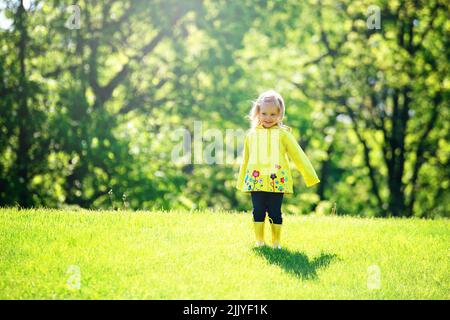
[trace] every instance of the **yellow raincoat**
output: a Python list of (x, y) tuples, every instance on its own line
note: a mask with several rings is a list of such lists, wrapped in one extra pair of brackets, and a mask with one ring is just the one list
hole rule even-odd
[(289, 160), (292, 160), (304, 179), (307, 187), (310, 187), (320, 182), (318, 177), (308, 158), (300, 146), (296, 141), (289, 127), (276, 125), (266, 128), (260, 125), (247, 132), (244, 143), (243, 157), (239, 172), (236, 188), (243, 192), (260, 191), (284, 193), (293, 193), (293, 183)]

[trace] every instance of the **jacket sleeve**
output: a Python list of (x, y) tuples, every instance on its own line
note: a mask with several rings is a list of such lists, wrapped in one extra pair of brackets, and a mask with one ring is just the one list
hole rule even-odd
[(320, 181), (310, 161), (300, 146), (297, 142), (291, 132), (285, 131), (287, 132), (283, 135), (284, 139), (283, 140), (289, 157), (294, 163), (297, 169), (301, 174), (305, 182), (307, 187), (310, 187), (320, 182)]
[(245, 138), (244, 142), (244, 146), (242, 160), (239, 171), (238, 178), (236, 185), (237, 190), (242, 190), (244, 181), (245, 174), (248, 162), (249, 156), (249, 148), (248, 135), (246, 135)]

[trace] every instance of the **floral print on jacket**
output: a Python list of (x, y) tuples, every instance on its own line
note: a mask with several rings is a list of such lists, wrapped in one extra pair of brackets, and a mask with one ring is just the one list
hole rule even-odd
[(276, 125), (269, 128), (259, 125), (248, 132), (245, 138), (243, 156), (236, 185), (237, 189), (243, 192), (260, 191), (284, 193), (293, 193), (293, 183), (289, 159), (293, 162), (303, 177), (307, 186), (310, 187), (320, 182), (315, 171), (307, 157), (295, 139), (291, 132), (289, 127)]

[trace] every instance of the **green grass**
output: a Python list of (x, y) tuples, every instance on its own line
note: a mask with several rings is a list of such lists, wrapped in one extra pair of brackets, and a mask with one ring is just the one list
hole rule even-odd
[[(269, 248), (257, 249), (253, 247), (253, 233), (251, 215), (232, 212), (179, 212), (131, 212), (32, 210), (0, 209), (0, 299), (450, 299), (449, 255), (450, 233), (448, 220), (388, 219), (370, 219), (345, 217), (285, 216), (282, 236), (283, 250), (277, 251)], [(380, 268), (378, 289), (372, 289), (371, 284), (378, 281), (370, 267)], [(79, 268), (80, 289), (72, 287), (78, 277), (71, 268)], [(266, 227), (266, 241), (270, 237)]]

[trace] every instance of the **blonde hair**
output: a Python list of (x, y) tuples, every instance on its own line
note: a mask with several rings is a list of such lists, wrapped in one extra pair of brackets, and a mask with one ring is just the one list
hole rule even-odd
[(278, 109), (281, 115), (280, 121), (278, 122), (279, 126), (290, 130), (291, 128), (283, 124), (282, 121), (285, 115), (285, 106), (284, 101), (282, 97), (279, 93), (274, 90), (267, 90), (259, 95), (256, 101), (252, 101), (252, 107), (249, 113), (246, 117), (251, 123), (251, 128), (257, 127), (260, 123), (259, 118), (260, 110), (262, 105), (275, 105)]

